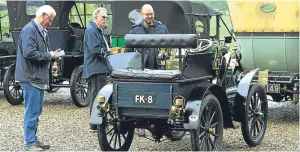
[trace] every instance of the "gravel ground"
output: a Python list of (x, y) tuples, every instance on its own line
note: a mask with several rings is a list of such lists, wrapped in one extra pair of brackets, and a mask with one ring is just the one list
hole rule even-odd
[[(57, 93), (45, 93), (45, 104), (43, 113), (40, 119), (38, 135), (41, 140), (51, 144), (51, 151), (99, 151), (100, 149), (98, 143), (97, 135), (89, 133), (88, 130), (89, 108), (78, 108), (71, 102), (71, 98), (68, 89), (60, 89)], [(244, 141), (240, 129), (228, 129), (224, 131), (223, 149), (227, 151), (299, 151), (299, 104), (295, 105), (290, 102), (285, 102), (279, 103), (269, 102), (269, 120), (266, 134), (261, 144), (256, 147), (249, 148)], [(23, 105), (15, 106), (10, 106), (6, 101), (2, 90), (0, 90), (0, 151), (19, 151), (23, 150)], [(141, 137), (135, 136), (130, 151), (191, 151), (190, 136), (186, 135), (182, 140), (177, 142), (165, 141), (160, 143), (156, 143), (147, 139)]]

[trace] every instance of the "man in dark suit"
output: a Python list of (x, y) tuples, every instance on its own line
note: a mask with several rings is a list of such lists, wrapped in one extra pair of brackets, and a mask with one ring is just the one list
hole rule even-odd
[(47, 145), (38, 140), (37, 135), (38, 121), (39, 117), (42, 113), (43, 106), (44, 102), (44, 90), (47, 89), (49, 82), (49, 72), (50, 64), (51, 60), (56, 58), (56, 52), (61, 50), (51, 51), (49, 49), (49, 40), (46, 28), (51, 26), (52, 22), (56, 16), (56, 12), (52, 7), (48, 5), (44, 5), (39, 8), (36, 12), (36, 17), (32, 20), (26, 25), (24, 27), (20, 33), (20, 36), (17, 48), (16, 68), (15, 73), (15, 81), (19, 83), (23, 90), (23, 95), (25, 104), (24, 107), (24, 128), (25, 150), (32, 151), (37, 151), (50, 148), (50, 145)]
[[(93, 11), (93, 21), (91, 21), (89, 27), (86, 29), (84, 37), (84, 62), (83, 77), (88, 79), (88, 99), (90, 102), (90, 113), (92, 109), (93, 102), (98, 92), (106, 85), (107, 81), (106, 79), (109, 72), (109, 68), (106, 62), (106, 57), (111, 54), (110, 50), (104, 35), (103, 29), (106, 25), (107, 17), (107, 10), (101, 7)], [(90, 132), (97, 132), (97, 125), (90, 125)]]
[[(155, 14), (153, 9), (151, 5), (150, 4), (146, 4), (142, 6), (141, 10), (141, 14), (143, 18), (144, 19), (140, 22), (134, 25), (130, 28), (129, 34), (167, 34), (168, 32), (168, 30), (166, 26), (162, 23), (161, 22), (154, 19), (155, 18)], [(158, 48), (140, 48), (136, 49), (140, 52), (143, 50), (144, 50), (145, 56), (145, 68), (152, 69), (159, 69), (159, 63), (158, 55), (159, 51)], [(127, 48), (126, 47), (125, 52), (132, 52), (135, 50), (132, 48)]]

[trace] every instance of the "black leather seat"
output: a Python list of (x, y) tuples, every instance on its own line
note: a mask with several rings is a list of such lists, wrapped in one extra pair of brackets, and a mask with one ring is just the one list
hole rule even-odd
[[(117, 56), (109, 56), (108, 62), (111, 68), (111, 77), (116, 78), (129, 78), (136, 79), (159, 80), (170, 80), (179, 79), (182, 71), (176, 70), (158, 70), (146, 69), (142, 70), (141, 64), (141, 56), (138, 52), (134, 52), (139, 54), (137, 54), (121, 54)], [(193, 34), (126, 34), (125, 37), (125, 46), (131, 48), (197, 48), (196, 39), (197, 35)]]
[(181, 73), (179, 70), (158, 70), (146, 69), (142, 70), (138, 69), (114, 69), (111, 74), (112, 77), (119, 78), (127, 78), (138, 79), (157, 80), (171, 80), (178, 79)]
[[(183, 61), (183, 66), (182, 78), (184, 79), (188, 79), (200, 77), (205, 76), (212, 76), (213, 74), (213, 68), (212, 64), (213, 60), (213, 53), (199, 53), (197, 54), (189, 54)], [(181, 71), (177, 70), (158, 70), (146, 69), (142, 70), (138, 67), (133, 68), (127, 67), (126, 68), (114, 69), (112, 71), (111, 76), (117, 78), (129, 78), (138, 79), (159, 80), (170, 80), (179, 79), (181, 74)], [(140, 59), (134, 58), (138, 60), (135, 62), (140, 62)]]
[(108, 63), (111, 70), (111, 77), (118, 78), (124, 78), (145, 79), (151, 79), (151, 80), (155, 79), (160, 80), (173, 79), (177, 78), (181, 74), (179, 70), (157, 70), (147, 69), (141, 70), (141, 54), (138, 52), (130, 52), (126, 53), (117, 53), (108, 57)]

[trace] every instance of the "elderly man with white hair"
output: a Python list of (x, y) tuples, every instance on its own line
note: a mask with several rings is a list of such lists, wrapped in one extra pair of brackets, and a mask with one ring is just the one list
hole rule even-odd
[(56, 58), (56, 53), (61, 50), (51, 51), (49, 49), (49, 40), (46, 28), (50, 27), (56, 15), (55, 11), (52, 7), (48, 5), (44, 5), (39, 8), (36, 12), (36, 17), (30, 21), (27, 25), (25, 25), (20, 34), (19, 42), (17, 48), (16, 68), (15, 73), (15, 79), (21, 86), (23, 90), (23, 95), (25, 104), (24, 107), (24, 128), (25, 150), (32, 151), (37, 151), (50, 148), (50, 145), (46, 145), (39, 141), (37, 137), (38, 119), (42, 112), (44, 101), (44, 90), (47, 89), (49, 82), (49, 69), (51, 60)]
[[(103, 32), (103, 28), (106, 26), (107, 18), (107, 10), (103, 6), (94, 10), (92, 16), (93, 14), (93, 19), (88, 27), (85, 32), (84, 39), (84, 60), (83, 77), (88, 79), (88, 99), (90, 103), (90, 113), (92, 108), (93, 102), (97, 94), (101, 89), (101, 88), (105, 86), (107, 82), (107, 75), (110, 73), (109, 68), (106, 62), (106, 57), (111, 54), (112, 54), (110, 50)], [(90, 125), (90, 132), (97, 132), (97, 125)]]

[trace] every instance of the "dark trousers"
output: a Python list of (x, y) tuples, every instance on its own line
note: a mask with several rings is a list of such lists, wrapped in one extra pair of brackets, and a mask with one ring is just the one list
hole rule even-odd
[[(90, 114), (91, 114), (93, 103), (98, 93), (107, 83), (107, 74), (105, 73), (101, 74), (99, 74), (93, 75), (88, 78), (88, 96), (90, 104)], [(95, 125), (90, 125), (90, 129), (92, 130), (96, 130), (97, 128), (97, 126)]]

